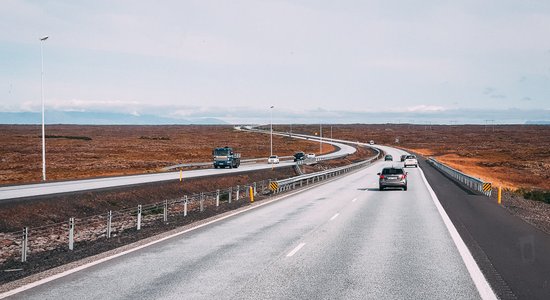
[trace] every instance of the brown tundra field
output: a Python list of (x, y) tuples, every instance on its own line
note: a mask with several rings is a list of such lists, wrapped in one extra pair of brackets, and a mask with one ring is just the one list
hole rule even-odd
[[(270, 142), (269, 135), (235, 131), (232, 126), (91, 126), (69, 125), (46, 125), (46, 144), (47, 180), (59, 180), (159, 172), (161, 168), (182, 163), (211, 161), (212, 148), (230, 146), (242, 154), (242, 158), (267, 158), (270, 153)], [(39, 125), (0, 125), (0, 185), (21, 183), (40, 182), (42, 175), (41, 133)], [(285, 137), (273, 136), (273, 152), (281, 157), (291, 155), (298, 151), (319, 153), (319, 144)], [(330, 152), (335, 149), (328, 144), (324, 144), (323, 152)]]
[[(356, 125), (332, 125), (332, 134), (334, 138), (365, 142), (373, 140), (378, 144), (384, 144), (409, 150), (427, 157), (431, 156), (450, 166), (466, 173), (504, 187), (512, 189), (537, 189), (550, 190), (550, 126), (540, 125), (497, 125), (493, 126), (475, 125), (425, 125), (391, 124), (368, 125), (358, 124)], [(293, 125), (293, 131), (314, 134), (319, 131), (319, 125), (313, 126), (299, 126)], [(324, 125), (323, 130), (325, 136), (330, 135), (330, 125)], [(276, 126), (274, 130), (289, 131), (288, 126)]]
[[(270, 151), (269, 135), (241, 132), (234, 130), (232, 126), (105, 126), (51, 125), (46, 127), (47, 171), (48, 180), (58, 180), (156, 172), (164, 167), (180, 163), (210, 161), (213, 147), (232, 146), (242, 153), (243, 159), (267, 157)], [(513, 189), (521, 188), (550, 190), (550, 126), (524, 125), (462, 125), (458, 126), (393, 124), (359, 125), (323, 125), (324, 137), (330, 137), (331, 131), (334, 138), (365, 142), (373, 140), (378, 144), (385, 144), (403, 148), (427, 156), (432, 156), (445, 163), (464, 172), (505, 187)], [(39, 182), (41, 178), (41, 150), (40, 127), (36, 125), (0, 125), (0, 184)], [(274, 135), (274, 153), (280, 156), (291, 155), (296, 151), (319, 152), (319, 144)], [(318, 135), (319, 125), (293, 125), (291, 131)], [(290, 125), (276, 125), (273, 130), (290, 131)], [(325, 144), (324, 152), (333, 151), (332, 147)]]

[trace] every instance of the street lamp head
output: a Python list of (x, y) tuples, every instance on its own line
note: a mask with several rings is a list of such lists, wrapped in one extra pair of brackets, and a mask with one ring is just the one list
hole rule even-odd
[(44, 41), (48, 39), (49, 37), (50, 36), (45, 36), (39, 39), (42, 41)]
[(274, 106), (269, 107), (272, 108), (274, 108)]

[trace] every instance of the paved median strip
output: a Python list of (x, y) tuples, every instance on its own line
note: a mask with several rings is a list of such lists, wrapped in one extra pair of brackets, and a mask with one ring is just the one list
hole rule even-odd
[(305, 243), (301, 243), (290, 252), (285, 256), (290, 257), (291, 257), (295, 254), (304, 246), (305, 246)]

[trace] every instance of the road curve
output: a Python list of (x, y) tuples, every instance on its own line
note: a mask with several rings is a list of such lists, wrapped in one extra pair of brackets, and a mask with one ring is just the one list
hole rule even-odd
[[(162, 173), (123, 176), (67, 181), (51, 182), (35, 184), (19, 185), (0, 187), (0, 201), (5, 200), (45, 195), (98, 189), (147, 183), (179, 179), (180, 172), (166, 172)], [(293, 161), (283, 161), (279, 164), (275, 165), (261, 164), (242, 165), (236, 169), (207, 169), (184, 171), (183, 178), (191, 178), (249, 171), (291, 166), (295, 164)], [(336, 142), (329, 142), (340, 149), (336, 152), (320, 156), (324, 158), (329, 158), (354, 153), (356, 149), (348, 145)]]
[[(101, 298), (116, 299), (338, 299), (479, 299), (480, 295), (436, 207), (419, 169), (409, 168), (409, 188), (406, 192), (399, 190), (377, 191), (377, 174), (383, 166), (397, 163), (378, 161), (369, 167), (311, 189), (290, 195), (285, 198), (138, 250), (20, 292), (12, 297), (23, 299), (97, 299)], [(399, 158), (400, 150), (384, 149)]]

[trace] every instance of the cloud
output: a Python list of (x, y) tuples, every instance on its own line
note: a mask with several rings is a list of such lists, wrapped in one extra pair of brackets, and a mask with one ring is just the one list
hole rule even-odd
[(495, 89), (491, 87), (485, 87), (483, 91), (483, 94), (486, 95), (490, 95), (494, 93), (495, 91)]
[(406, 111), (411, 112), (437, 112), (444, 111), (445, 109), (445, 108), (441, 106), (429, 105), (417, 105), (419, 106), (410, 107), (406, 109)]

